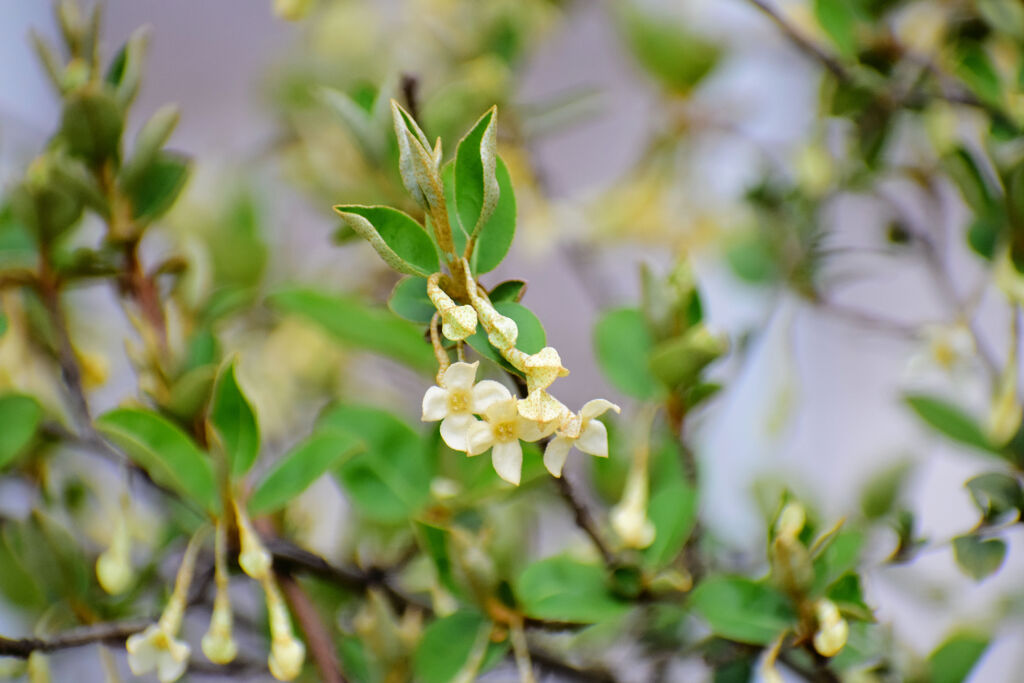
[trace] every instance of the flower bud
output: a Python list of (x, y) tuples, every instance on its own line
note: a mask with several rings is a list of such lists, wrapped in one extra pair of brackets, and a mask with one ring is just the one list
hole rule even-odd
[(96, 563), (96, 575), (101, 586), (108, 594), (115, 595), (123, 593), (131, 586), (135, 574), (131, 563), (130, 540), (130, 530), (122, 511), (116, 520), (114, 533), (110, 547), (99, 556)]
[(848, 624), (842, 617), (837, 607), (831, 600), (821, 599), (815, 605), (815, 611), (819, 626), (818, 630), (814, 636), (813, 642), (816, 651), (824, 657), (833, 657), (845, 646), (849, 632)]
[(268, 660), (268, 667), (271, 673), (277, 680), (288, 681), (295, 679), (301, 672), (305, 657), (305, 646), (293, 636), (281, 639), (273, 639), (271, 647), (271, 651)]
[(241, 568), (250, 577), (257, 580), (261, 580), (267, 577), (272, 564), (272, 557), (263, 545), (258, 535), (252, 527), (247, 515), (236, 501), (234, 505), (239, 538), (240, 551), (238, 561)]

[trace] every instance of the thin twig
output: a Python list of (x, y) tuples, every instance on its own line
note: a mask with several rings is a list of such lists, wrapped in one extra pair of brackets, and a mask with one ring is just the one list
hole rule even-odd
[(602, 537), (591, 515), (569, 481), (567, 473), (563, 472), (561, 477), (553, 478), (563, 499), (573, 511), (576, 525), (588, 535), (600, 553), (606, 565), (613, 566), (617, 563), (614, 555)]
[(327, 683), (344, 683), (347, 679), (342, 675), (339, 662), (329, 634), (315, 607), (302, 587), (290, 575), (279, 576), (279, 583), (293, 614), (298, 622), (308, 644), (312, 659), (320, 674), (321, 680)]
[(12, 639), (0, 637), (0, 655), (25, 659), (34, 651), (48, 652), (79, 647), (101, 642), (121, 643), (130, 636), (141, 631), (151, 624), (152, 620), (132, 620), (130, 621), (104, 623), (80, 627), (52, 637)]

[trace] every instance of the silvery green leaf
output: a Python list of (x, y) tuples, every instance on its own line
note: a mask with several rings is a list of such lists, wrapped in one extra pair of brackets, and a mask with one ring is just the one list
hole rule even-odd
[(347, 93), (333, 88), (319, 87), (316, 91), (317, 98), (340, 118), (354, 138), (364, 154), (368, 159), (379, 160), (384, 157), (384, 151), (386, 142), (381, 134), (382, 130), (372, 118), (372, 114), (368, 112), (351, 98)]
[(497, 108), (492, 106), (478, 121), (460, 142), (456, 153), (455, 170), (455, 194), (460, 220), (471, 237), (476, 236), (482, 227), (492, 215), (500, 195), (499, 183), (496, 174), (496, 150)]
[(170, 104), (160, 108), (142, 127), (136, 137), (132, 155), (125, 163), (121, 171), (121, 177), (124, 182), (129, 183), (152, 164), (174, 130), (180, 118), (180, 110), (177, 105)]

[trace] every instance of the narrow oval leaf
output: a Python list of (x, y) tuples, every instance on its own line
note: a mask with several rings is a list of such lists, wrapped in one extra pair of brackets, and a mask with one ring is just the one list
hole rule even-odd
[(124, 189), (132, 204), (134, 218), (141, 223), (149, 223), (167, 212), (171, 207), (184, 187), (190, 171), (190, 163), (187, 157), (173, 152), (159, 152), (146, 167), (138, 171), (131, 182), (126, 183)]
[(978, 581), (984, 579), (997, 571), (1001, 566), (1005, 558), (1007, 550), (1006, 543), (1000, 539), (984, 539), (974, 534), (967, 534), (953, 539), (953, 549), (956, 562), (967, 575)]
[(455, 160), (455, 190), (456, 206), (460, 221), (471, 237), (477, 234), (494, 212), (501, 191), (496, 176), (496, 148), (497, 108), (493, 107), (484, 114), (458, 144)]
[(507, 639), (500, 643), (491, 642), (490, 637), (493, 626), (484, 615), (474, 610), (464, 609), (434, 621), (427, 626), (414, 655), (413, 666), (416, 680), (425, 683), (447, 683), (476, 680), (476, 675), (489, 669), (500, 661), (509, 648)]
[(387, 265), (398, 272), (426, 277), (439, 270), (439, 263), (434, 245), (429, 235), (413, 218), (396, 209), (380, 206), (339, 205), (334, 208), (346, 225), (370, 243)]
[(618, 600), (608, 590), (604, 568), (598, 565), (584, 564), (566, 556), (557, 556), (535, 562), (524, 570), (516, 585), (516, 593), (527, 615), (538, 618), (581, 623), (593, 623), (619, 617), (630, 608), (629, 603)]
[(260, 446), (260, 436), (255, 414), (250, 404), (237, 383), (235, 363), (226, 364), (215, 384), (208, 420), (221, 439), (228, 462), (230, 475), (234, 479), (241, 477), (251, 468), (257, 458)]
[(950, 637), (928, 657), (931, 673), (929, 680), (933, 683), (961, 683), (967, 679), (971, 671), (989, 646), (989, 638), (981, 634), (961, 633)]
[(0, 469), (9, 464), (22, 453), (31, 442), (36, 432), (43, 412), (35, 399), (24, 395), (10, 394), (0, 397)]
[(664, 486), (652, 496), (648, 509), (648, 515), (655, 527), (656, 535), (653, 543), (643, 551), (644, 563), (649, 567), (660, 568), (672, 562), (681, 551), (694, 527), (697, 517), (697, 498), (696, 491), (683, 481), (677, 481)]
[(427, 295), (427, 280), (419, 277), (404, 277), (396, 283), (388, 300), (388, 308), (394, 313), (400, 317), (415, 323), (428, 324), (437, 310)]
[(643, 399), (652, 398), (662, 391), (661, 385), (652, 374), (648, 360), (653, 348), (653, 339), (642, 314), (638, 309), (624, 308), (606, 312), (597, 322), (594, 332), (595, 345), (598, 362), (607, 379), (615, 388), (632, 397)]
[(500, 190), (498, 199), (490, 218), (480, 227), (474, 254), (474, 272), (480, 274), (492, 271), (499, 265), (508, 253), (514, 238), (516, 222), (516, 202), (510, 174), (503, 160), (499, 157), (496, 161), (496, 169), (495, 173)]
[(215, 514), (219, 509), (216, 483), (210, 460), (183, 431), (160, 415), (141, 409), (124, 408), (114, 410), (103, 415), (95, 421), (98, 429), (140, 466), (148, 472), (155, 481), (176, 491), (184, 497), (195, 501), (209, 512)]
[(989, 453), (998, 453), (976, 421), (958, 407), (942, 399), (923, 395), (908, 395), (904, 399), (917, 415), (936, 431), (955, 441)]
[(308, 488), (322, 475), (335, 468), (363, 448), (361, 441), (354, 435), (338, 431), (325, 431), (311, 436), (281, 458), (256, 487), (248, 502), (248, 509), (252, 515), (267, 514), (277, 511)]
[(429, 344), (425, 341), (421, 329), (407, 322), (397, 319), (387, 311), (372, 308), (353, 298), (333, 295), (310, 289), (297, 288), (280, 291), (270, 297), (270, 304), (284, 312), (299, 315), (315, 322), (341, 342), (393, 358), (417, 370), (432, 373), (436, 370), (436, 362)]
[(690, 595), (690, 604), (709, 624), (715, 635), (740, 642), (767, 646), (784, 631), (791, 628), (795, 622), (795, 615), (787, 598), (776, 590), (762, 583), (739, 577), (713, 576), (702, 581)]

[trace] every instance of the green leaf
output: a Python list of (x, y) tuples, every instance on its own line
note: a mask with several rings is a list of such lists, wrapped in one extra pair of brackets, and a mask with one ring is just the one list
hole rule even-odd
[(96, 422), (98, 429), (125, 452), (128, 456), (148, 472), (155, 481), (176, 491), (184, 497), (197, 502), (207, 511), (215, 515), (219, 510), (217, 488), (210, 460), (182, 430), (164, 418), (154, 413), (140, 409), (122, 408), (103, 414)]
[[(536, 353), (546, 345), (546, 335), (542, 324), (535, 314), (523, 305), (512, 301), (493, 302), (495, 310), (516, 322), (519, 332), (517, 342), (517, 347), (526, 353)], [(481, 324), (475, 333), (466, 339), (470, 346), (483, 356), (501, 365), (507, 369), (512, 369), (496, 349), (491, 346)]]
[(42, 414), (42, 409), (34, 398), (28, 396), (16, 394), (8, 394), (0, 397), (0, 471), (24, 452), (35, 436)]
[(1002, 90), (999, 75), (984, 48), (976, 43), (970, 43), (961, 50), (956, 71), (957, 75), (964, 80), (974, 93), (986, 102), (1000, 104), (1002, 97)]
[(494, 212), (499, 198), (500, 190), (496, 174), (497, 107), (492, 107), (476, 123), (458, 144), (455, 159), (455, 190), (456, 206), (461, 224), (471, 238), (479, 233)]
[(451, 593), (456, 594), (460, 592), (454, 580), (452, 562), (448, 548), (448, 529), (437, 525), (421, 521), (415, 521), (414, 526), (419, 543), (424, 553), (433, 563), (440, 584)]
[(641, 311), (631, 308), (623, 308), (605, 312), (597, 322), (594, 332), (595, 345), (598, 362), (608, 381), (618, 390), (634, 398), (647, 399), (658, 396), (662, 390), (660, 383), (653, 375), (649, 366), (649, 359), (654, 342)]
[(980, 475), (967, 481), (966, 486), (975, 504), (988, 520), (994, 519), (1008, 512), (1013, 511), (1019, 515), (1021, 509), (1024, 505), (1024, 492), (1018, 479), (1008, 474), (994, 472)]
[(814, 0), (814, 7), (815, 16), (819, 24), (844, 57), (851, 58), (855, 56), (857, 51), (856, 36), (856, 29), (857, 17), (849, 0)]
[[(484, 615), (474, 610), (464, 609), (434, 621), (425, 629), (413, 658), (414, 679), (423, 683), (446, 683), (475, 680), (476, 675), (494, 666), (503, 658), (509, 647), (507, 639), (501, 643), (490, 642), (491, 624)], [(470, 660), (474, 654), (483, 654), (476, 667)], [(480, 653), (478, 648), (483, 648), (484, 652)]]
[(382, 161), (385, 157), (385, 151), (387, 147), (387, 141), (384, 135), (384, 129), (377, 125), (368, 111), (345, 92), (332, 88), (318, 86), (315, 90), (318, 99), (324, 104), (344, 123), (352, 137), (359, 146), (364, 156), (369, 160)]
[(598, 565), (584, 564), (565, 556), (556, 556), (533, 563), (524, 570), (516, 584), (516, 593), (527, 615), (538, 618), (579, 623), (594, 623), (619, 617), (629, 609), (630, 605), (613, 597), (607, 588), (604, 568)]
[(864, 536), (860, 531), (849, 529), (841, 529), (827, 540), (814, 559), (814, 567), (815, 573), (814, 590), (821, 593), (847, 573), (857, 566), (864, 540)]
[(785, 596), (770, 586), (741, 577), (720, 576), (708, 577), (691, 592), (690, 602), (693, 607), (709, 624), (715, 635), (731, 640), (758, 645), (768, 645), (785, 630), (792, 628), (795, 622), (795, 615), (789, 602)]
[(980, 634), (960, 633), (947, 638), (927, 659), (930, 666), (930, 683), (961, 683), (967, 679), (970, 673), (989, 645), (989, 638)]
[(398, 316), (415, 323), (428, 324), (437, 311), (427, 294), (427, 279), (411, 276), (400, 279), (393, 288), (387, 303), (389, 309)]
[(333, 207), (346, 225), (370, 243), (387, 265), (398, 272), (426, 277), (440, 270), (436, 249), (431, 238), (419, 223), (402, 211), (384, 206), (339, 205)]
[(427, 460), (423, 442), (418, 433), (389, 412), (374, 407), (340, 404), (330, 408), (317, 420), (317, 430), (337, 430), (358, 436), (366, 444), (366, 449), (343, 463), (334, 472), (358, 510), (372, 520), (391, 523), (401, 522), (415, 515), (430, 498), (430, 482), (434, 475)]
[(152, 164), (174, 130), (180, 118), (180, 110), (177, 105), (166, 105), (155, 113), (142, 127), (136, 137), (131, 157), (124, 163), (120, 171), (121, 180), (128, 183), (147, 169)]
[(496, 169), (495, 173), (500, 191), (496, 206), (489, 218), (479, 231), (477, 244), (473, 256), (473, 270), (478, 275), (492, 271), (499, 265), (508, 253), (514, 238), (516, 222), (516, 202), (510, 174), (503, 160), (499, 156), (496, 160)]
[(235, 363), (231, 362), (225, 366), (215, 384), (208, 420), (220, 436), (229, 465), (229, 471), (232, 479), (240, 478), (248, 472), (258, 456), (260, 445), (260, 436), (255, 414), (252, 408), (237, 382)]
[(421, 329), (405, 321), (399, 320), (386, 311), (370, 307), (351, 297), (332, 295), (311, 289), (294, 288), (280, 291), (270, 296), (270, 303), (281, 311), (301, 316), (318, 324), (339, 341), (360, 348), (388, 356), (422, 372), (433, 373), (436, 369), (436, 362), (429, 344), (425, 341)]
[(248, 502), (248, 509), (252, 515), (268, 514), (279, 510), (304, 491), (325, 473), (335, 469), (363, 448), (362, 442), (352, 434), (340, 431), (325, 431), (314, 434), (283, 456), (270, 470), (256, 487)]
[(904, 399), (920, 418), (937, 431), (955, 441), (989, 453), (999, 454), (976, 421), (956, 406), (942, 399), (917, 394), (904, 396)]
[(963, 147), (959, 147), (944, 156), (941, 161), (943, 169), (957, 185), (965, 202), (980, 216), (989, 215), (995, 202), (995, 197), (988, 181), (970, 151)]
[(648, 516), (655, 527), (656, 535), (653, 543), (643, 551), (644, 563), (649, 567), (660, 568), (672, 562), (683, 548), (693, 529), (697, 519), (697, 495), (694, 489), (682, 481), (676, 481), (661, 488), (652, 496), (648, 509)]
[(83, 89), (67, 96), (63, 109), (60, 133), (69, 153), (94, 165), (118, 154), (123, 123), (122, 112), (114, 98), (102, 91), (94, 89)]
[(171, 208), (186, 183), (190, 169), (190, 162), (186, 156), (172, 152), (163, 151), (156, 154), (154, 159), (144, 169), (140, 170), (130, 182), (125, 183), (124, 191), (131, 200), (133, 218), (140, 223), (148, 223), (158, 218)]
[(958, 564), (965, 573), (977, 581), (984, 579), (998, 570), (1005, 559), (1007, 548), (1005, 542), (1000, 539), (983, 539), (974, 533), (953, 538), (953, 544), (954, 556)]
[(883, 517), (893, 511), (902, 493), (911, 470), (910, 462), (904, 461), (887, 467), (872, 476), (861, 492), (860, 503), (861, 510), (866, 518), (873, 520)]
[(754, 233), (728, 246), (725, 254), (726, 260), (735, 275), (740, 279), (753, 285), (764, 285), (775, 281), (779, 276), (779, 268), (775, 255), (769, 242), (760, 233)]
[(619, 25), (633, 55), (644, 69), (670, 91), (681, 94), (688, 94), (709, 74), (718, 62), (721, 52), (716, 45), (697, 35), (675, 17), (642, 9), (639, 3), (626, 2), (617, 4)]
[(526, 286), (526, 282), (519, 280), (510, 280), (500, 283), (490, 290), (488, 296), (492, 303), (500, 301), (510, 301), (519, 302), (522, 298), (525, 292)]

